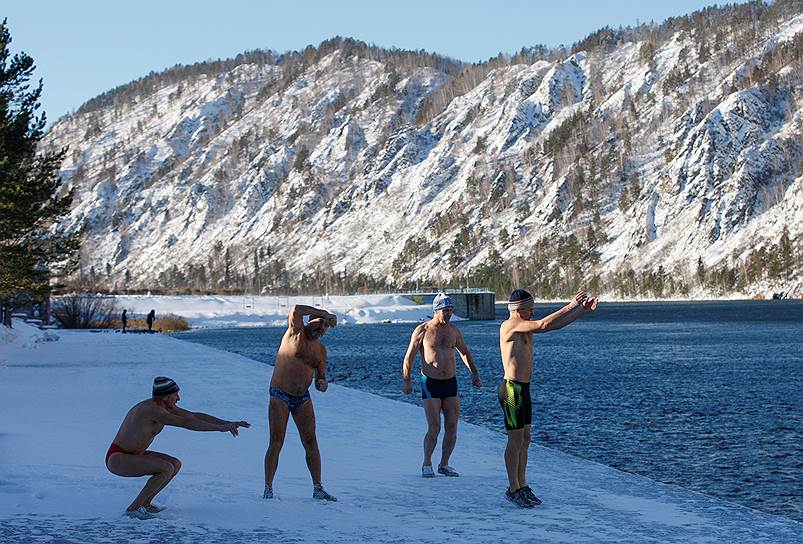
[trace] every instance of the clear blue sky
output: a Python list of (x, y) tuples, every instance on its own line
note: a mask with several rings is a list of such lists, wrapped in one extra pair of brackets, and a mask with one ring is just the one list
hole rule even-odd
[(351, 37), (381, 46), (431, 51), (465, 61), (486, 60), (500, 52), (511, 53), (529, 45), (569, 45), (607, 24), (614, 27), (665, 19), (695, 11), (714, 2), (695, 0), (578, 0), (548, 1), (402, 0), (397, 2), (344, 0), (273, 1), (141, 0), (128, 2), (88, 0), (73, 2), (61, 0), (9, 0), (0, 10), (0, 17), (7, 17), (12, 39), (11, 52), (24, 51), (36, 60), (37, 76), (44, 79), (42, 104), (50, 122), (106, 90), (170, 66), (232, 56), (250, 49), (297, 50), (337, 35)]

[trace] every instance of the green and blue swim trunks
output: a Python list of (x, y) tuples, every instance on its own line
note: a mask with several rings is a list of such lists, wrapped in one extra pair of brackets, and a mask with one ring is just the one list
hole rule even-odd
[(532, 423), (532, 407), (529, 383), (520, 382), (505, 379), (500, 385), (498, 391), (498, 398), (504, 414), (505, 422), (505, 428), (508, 430), (518, 430)]

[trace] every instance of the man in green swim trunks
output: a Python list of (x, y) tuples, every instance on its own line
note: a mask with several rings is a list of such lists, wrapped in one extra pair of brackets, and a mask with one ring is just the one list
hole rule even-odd
[(508, 439), (504, 457), (510, 487), (505, 492), (506, 498), (520, 507), (531, 508), (541, 503), (527, 484), (526, 471), (531, 434), (532, 413), (530, 387), (533, 365), (533, 344), (532, 333), (541, 333), (559, 329), (571, 323), (583, 315), (594, 311), (598, 304), (598, 298), (591, 298), (581, 290), (568, 305), (540, 320), (532, 320), (534, 309), (534, 300), (531, 294), (522, 289), (516, 289), (510, 296), (508, 304), (509, 318), (502, 323), (500, 329), (500, 347), (504, 371), (504, 379), (499, 388), (499, 402), (503, 409)]

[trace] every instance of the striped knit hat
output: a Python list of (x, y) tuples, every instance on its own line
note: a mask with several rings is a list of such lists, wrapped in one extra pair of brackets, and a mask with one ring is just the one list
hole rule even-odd
[(159, 376), (154, 379), (153, 386), (153, 391), (152, 393), (153, 397), (163, 397), (168, 396), (179, 391), (179, 386), (170, 378), (162, 376)]
[(517, 310), (522, 310), (529, 309), (534, 307), (534, 300), (532, 295), (524, 289), (516, 289), (510, 295), (508, 303), (508, 308), (510, 311)]

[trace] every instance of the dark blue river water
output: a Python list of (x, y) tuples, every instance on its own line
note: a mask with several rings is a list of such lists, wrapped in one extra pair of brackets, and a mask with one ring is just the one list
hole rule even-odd
[[(620, 469), (803, 522), (803, 301), (730, 301), (726, 302), (602, 303), (596, 312), (561, 330), (535, 336), (535, 364), (532, 389), (534, 402), (533, 429), (537, 443)], [(409, 397), (401, 393), (401, 364), (414, 324), (341, 325), (323, 337), (329, 351), (331, 382), (373, 392), (389, 398), (420, 404), (420, 391)], [(470, 384), (470, 375), (458, 358), (458, 373), (463, 419), (504, 432), (495, 391), (502, 375), (498, 336), (499, 324), (507, 312), (499, 309), (496, 321), (458, 322), (480, 370), (485, 387), (476, 391)], [(176, 335), (183, 339), (238, 353), (271, 364), (284, 328), (197, 330)], [(543, 317), (560, 306), (543, 304), (536, 307), (536, 317)]]

